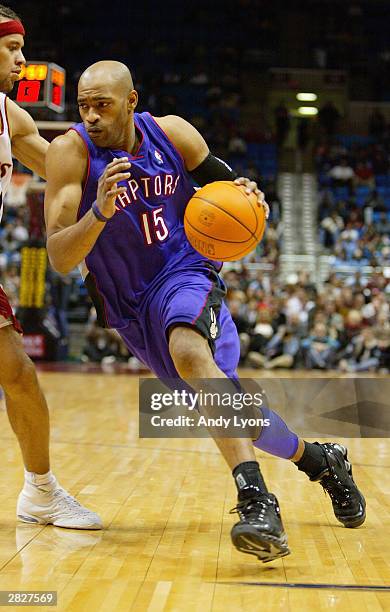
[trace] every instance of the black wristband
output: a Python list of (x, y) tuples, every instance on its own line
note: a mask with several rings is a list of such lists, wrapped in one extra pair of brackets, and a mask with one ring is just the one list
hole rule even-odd
[(233, 181), (238, 177), (237, 173), (233, 170), (222, 160), (209, 153), (205, 160), (189, 173), (196, 183), (201, 187), (211, 182), (227, 180), (228, 181)]
[(92, 205), (91, 209), (95, 217), (101, 222), (107, 222), (111, 220), (111, 218), (109, 218), (103, 215), (98, 207), (96, 200), (95, 200)]

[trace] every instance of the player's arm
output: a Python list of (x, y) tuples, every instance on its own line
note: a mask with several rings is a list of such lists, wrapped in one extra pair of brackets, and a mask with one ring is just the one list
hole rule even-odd
[(157, 123), (166, 133), (182, 156), (187, 170), (196, 182), (201, 186), (214, 181), (223, 180), (230, 180), (235, 182), (236, 184), (244, 186), (248, 194), (252, 192), (256, 193), (258, 200), (265, 208), (266, 218), (269, 214), (269, 208), (264, 199), (264, 195), (258, 187), (256, 182), (244, 177), (239, 177), (225, 162), (211, 154), (206, 142), (196, 128), (180, 117), (173, 115), (169, 115), (161, 118), (156, 118)]
[(129, 167), (129, 163), (122, 160), (116, 159), (108, 165), (99, 180), (95, 208), (95, 212), (91, 209), (78, 221), (77, 214), (82, 195), (83, 184), (87, 171), (87, 154), (83, 143), (77, 134), (70, 132), (68, 134), (58, 137), (50, 144), (46, 158), (47, 186), (45, 196), (45, 217), (47, 229), (47, 250), (51, 264), (56, 271), (63, 274), (67, 274), (83, 261), (90, 251), (107, 223), (97, 217), (104, 217), (109, 220), (115, 213), (115, 199), (118, 194), (125, 192), (125, 187), (117, 187), (116, 182), (130, 177), (129, 173), (122, 172)]
[(49, 143), (41, 137), (34, 121), (28, 113), (14, 102), (7, 98), (7, 113), (9, 118), (11, 143), (13, 156), (17, 159), (24, 165), (43, 178), (46, 178), (45, 167), (45, 157)]

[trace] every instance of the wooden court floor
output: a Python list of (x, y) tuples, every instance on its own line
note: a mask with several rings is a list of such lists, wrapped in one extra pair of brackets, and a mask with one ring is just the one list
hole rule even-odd
[(19, 452), (4, 411), (0, 411), (0, 435), (2, 451), (0, 482), (0, 590), (49, 590), (58, 592), (58, 604), (56, 610), (114, 612), (131, 610), (143, 612), (176, 611), (184, 612), (278, 610), (299, 612), (317, 610), (369, 611), (390, 610), (390, 439), (350, 439), (346, 441), (354, 464), (354, 474), (367, 499), (368, 515), (365, 525), (357, 530), (344, 529), (334, 518), (330, 503), (319, 485), (311, 483), (288, 462), (259, 453), (262, 469), (270, 489), (278, 496), (292, 554), (286, 558), (264, 565), (248, 555), (239, 554), (232, 546), (229, 533), (235, 517), (228, 512), (236, 504), (234, 483), (212, 440), (138, 439), (138, 377), (110, 374), (43, 373), (39, 376), (50, 405), (52, 428), (52, 467), (60, 482), (82, 502), (101, 514), (106, 528), (100, 533), (16, 524), (15, 503), (23, 480)]

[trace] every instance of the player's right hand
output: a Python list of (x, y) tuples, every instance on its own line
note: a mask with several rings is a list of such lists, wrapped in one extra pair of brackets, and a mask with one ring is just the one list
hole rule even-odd
[(130, 172), (128, 171), (131, 166), (131, 164), (126, 156), (121, 158), (116, 158), (106, 166), (105, 170), (98, 180), (98, 185), (96, 202), (100, 211), (105, 217), (110, 218), (116, 213), (115, 201), (117, 196), (122, 193), (126, 192), (126, 187), (117, 185), (118, 182), (126, 180), (130, 178)]

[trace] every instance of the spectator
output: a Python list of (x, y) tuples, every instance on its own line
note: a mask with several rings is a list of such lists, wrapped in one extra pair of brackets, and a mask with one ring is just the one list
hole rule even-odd
[(340, 360), (339, 368), (343, 371), (348, 372), (360, 372), (373, 370), (377, 370), (380, 362), (381, 354), (381, 350), (375, 337), (374, 331), (370, 326), (362, 329), (361, 333), (351, 339), (344, 352), (344, 358)]
[(271, 324), (271, 320), (270, 311), (265, 308), (259, 308), (257, 316), (256, 323), (252, 331), (250, 341), (248, 355), (252, 353), (262, 354), (268, 341), (274, 335), (274, 330)]
[(338, 187), (348, 187), (351, 194), (353, 191), (353, 183), (355, 175), (353, 168), (351, 167), (346, 158), (341, 158), (338, 164), (332, 167), (328, 174), (332, 181), (332, 186), (337, 188)]
[(330, 249), (334, 247), (337, 240), (340, 234), (344, 227), (344, 223), (343, 220), (336, 210), (322, 220), (320, 225), (323, 231), (323, 235), (322, 242), (325, 247)]
[(386, 212), (386, 209), (383, 198), (379, 195), (376, 189), (373, 189), (369, 195), (363, 207), (364, 222), (367, 227), (373, 223), (373, 212)]
[(290, 121), (289, 112), (283, 100), (282, 100), (274, 110), (275, 123), (276, 131), (276, 143), (279, 148), (283, 146), (285, 142), (289, 132), (290, 128)]
[(296, 363), (300, 347), (300, 342), (303, 334), (302, 327), (299, 317), (295, 315), (292, 317), (289, 325), (280, 325), (275, 334), (267, 343), (264, 350), (264, 355), (254, 352), (248, 353), (248, 362), (255, 367), (264, 367), (265, 369), (284, 368), (293, 368)]
[(303, 153), (305, 153), (308, 144), (310, 139), (310, 124), (308, 118), (303, 118), (298, 121), (297, 127), (297, 143), (299, 150)]
[(355, 168), (355, 174), (354, 181), (355, 187), (362, 186), (367, 186), (373, 189), (375, 186), (375, 178), (374, 173), (370, 164), (366, 162), (358, 162)]
[(369, 134), (375, 138), (380, 140), (382, 136), (385, 129), (386, 123), (385, 117), (380, 109), (376, 108), (372, 113), (369, 119)]
[(327, 101), (325, 105), (320, 108), (318, 115), (318, 119), (320, 124), (328, 136), (331, 137), (333, 136), (337, 128), (341, 116), (338, 110), (332, 101)]
[(247, 152), (247, 144), (242, 136), (239, 131), (235, 130), (232, 135), (229, 141), (228, 146), (228, 151), (229, 155), (245, 156)]
[(304, 354), (304, 359), (306, 368), (311, 369), (328, 369), (333, 365), (336, 352), (339, 346), (339, 342), (330, 336), (329, 331), (324, 323), (318, 322), (314, 326), (309, 336), (303, 340), (301, 344)]

